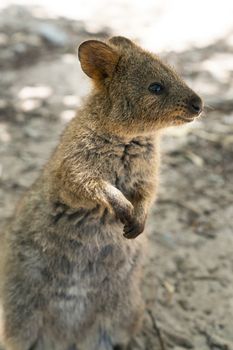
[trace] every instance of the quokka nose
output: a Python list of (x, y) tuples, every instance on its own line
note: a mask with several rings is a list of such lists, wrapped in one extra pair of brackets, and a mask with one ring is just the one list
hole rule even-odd
[(198, 114), (202, 111), (203, 105), (203, 103), (200, 97), (196, 95), (192, 97), (189, 102), (189, 108), (192, 113)]

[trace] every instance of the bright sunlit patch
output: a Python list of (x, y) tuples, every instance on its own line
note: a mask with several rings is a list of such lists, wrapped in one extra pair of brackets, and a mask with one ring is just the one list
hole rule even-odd
[(40, 99), (45, 99), (51, 96), (52, 92), (52, 89), (50, 88), (52, 87), (40, 85), (42, 86), (26, 86), (21, 89), (18, 95), (19, 98), (22, 99), (31, 99), (35, 98)]
[(22, 111), (25, 112), (29, 112), (34, 110), (40, 107), (41, 106), (41, 102), (40, 100), (32, 99), (28, 99), (21, 101), (19, 106)]
[(77, 60), (77, 59), (74, 55), (70, 54), (66, 54), (62, 55), (62, 60), (64, 63), (71, 64), (78, 61)]
[(77, 96), (73, 95), (67, 95), (65, 96), (64, 96), (63, 100), (63, 104), (69, 107), (75, 107), (79, 105), (80, 104), (80, 100)]
[(233, 33), (227, 37), (226, 41), (228, 45), (233, 47)]
[(60, 114), (60, 118), (63, 122), (67, 123), (68, 122), (75, 117), (76, 111), (74, 110), (68, 109), (70, 110), (65, 110)]
[(229, 79), (229, 75), (233, 70), (233, 57), (232, 53), (218, 53), (214, 55), (212, 55), (210, 59), (203, 62), (199, 68), (199, 69), (208, 71), (217, 79), (221, 80), (221, 84), (225, 81), (227, 82)]
[[(198, 0), (192, 2), (185, 0), (147, 0), (143, 1), (139, 0), (114, 0), (109, 7), (109, 0), (78, 0), (55, 1), (51, 0), (0, 0), (0, 8), (15, 3), (25, 5), (35, 5), (40, 6), (44, 9), (43, 16), (50, 17), (60, 16), (74, 19), (84, 21), (87, 27), (91, 32), (101, 30), (106, 27), (110, 29), (112, 33), (128, 36), (134, 39), (138, 39), (143, 46), (151, 50), (183, 50), (193, 45), (198, 46), (203, 46), (229, 33), (232, 29), (233, 0), (227, 0), (216, 1), (206, 0)], [(41, 15), (37, 6), (38, 17)]]

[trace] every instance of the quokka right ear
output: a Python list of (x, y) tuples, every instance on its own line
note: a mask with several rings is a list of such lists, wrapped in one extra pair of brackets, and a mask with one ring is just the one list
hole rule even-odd
[(135, 47), (135, 44), (129, 39), (125, 37), (121, 36), (115, 36), (109, 39), (109, 43), (110, 43), (116, 46), (120, 47), (124, 49), (131, 48)]
[(114, 71), (119, 59), (119, 55), (113, 48), (106, 44), (100, 41), (96, 40), (89, 40), (82, 43), (79, 47), (78, 51), (78, 55), (81, 65), (83, 71), (91, 78), (95, 80), (99, 81), (103, 80), (108, 77), (111, 77)]

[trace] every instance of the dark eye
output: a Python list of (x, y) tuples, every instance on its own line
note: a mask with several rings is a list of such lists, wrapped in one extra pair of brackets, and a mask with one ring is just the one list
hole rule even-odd
[(165, 87), (161, 84), (156, 82), (151, 84), (150, 84), (148, 88), (149, 91), (154, 94), (159, 95), (163, 93), (165, 89)]

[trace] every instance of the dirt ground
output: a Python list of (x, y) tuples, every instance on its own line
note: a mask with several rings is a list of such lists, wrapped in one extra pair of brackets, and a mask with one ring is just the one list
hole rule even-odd
[[(147, 229), (150, 241), (150, 248), (143, 286), (147, 307), (143, 331), (130, 347), (136, 350), (194, 349), (199, 350), (233, 350), (233, 186), (232, 182), (233, 160), (233, 70), (228, 68), (228, 63), (233, 53), (233, 48), (225, 38), (202, 48), (194, 48), (180, 53), (170, 52), (162, 55), (182, 74), (186, 81), (204, 97), (207, 106), (206, 116), (191, 125), (177, 129), (169, 129), (164, 134), (161, 147), (162, 153), (161, 181), (158, 201), (152, 210)], [(88, 80), (81, 71), (75, 53), (75, 48), (79, 42), (92, 36), (81, 21), (70, 21), (63, 19), (46, 19), (36, 14), (19, 7), (10, 7), (0, 13), (0, 217), (0, 230), (11, 217), (14, 207), (19, 197), (32, 183), (56, 144), (59, 136), (65, 125), (73, 116), (82, 99), (89, 89)], [(110, 34), (105, 31), (94, 34), (100, 39)]]

